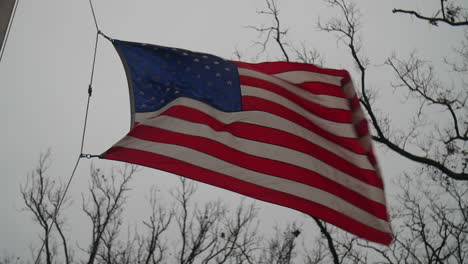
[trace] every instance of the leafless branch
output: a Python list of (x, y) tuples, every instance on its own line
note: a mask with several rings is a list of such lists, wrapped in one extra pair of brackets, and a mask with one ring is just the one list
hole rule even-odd
[(165, 255), (166, 247), (164, 243), (161, 238), (161, 236), (168, 228), (171, 221), (173, 217), (173, 212), (166, 208), (162, 206), (157, 195), (158, 190), (152, 186), (148, 199), (151, 209), (151, 214), (148, 221), (142, 221), (146, 229), (145, 235), (139, 236), (138, 240), (143, 247), (143, 256), (146, 255), (143, 260), (145, 264), (152, 264), (161, 263), (164, 259)]
[(52, 227), (56, 225), (63, 247), (64, 263), (70, 263), (70, 254), (67, 244), (67, 239), (63, 231), (64, 220), (61, 217), (61, 211), (65, 206), (61, 209), (61, 205), (70, 203), (66, 197), (62, 200), (65, 189), (62, 185), (48, 174), (50, 166), (50, 159), (51, 151), (49, 150), (40, 155), (38, 165), (27, 177), (26, 184), (21, 186), (20, 191), (24, 202), (26, 206), (26, 210), (32, 213), (34, 217), (33, 220), (41, 226), (43, 234), (41, 238), (43, 242), (45, 250), (45, 260), (47, 264), (54, 263), (58, 253), (55, 244)]
[[(112, 243), (121, 224), (121, 214), (123, 206), (126, 200), (125, 194), (128, 189), (128, 185), (133, 174), (137, 171), (137, 167), (133, 165), (127, 165), (116, 174), (113, 170), (109, 177), (102, 173), (101, 170), (91, 167), (91, 184), (89, 190), (92, 198), (87, 201), (83, 200), (83, 210), (88, 216), (92, 223), (92, 237), (89, 249), (89, 257), (87, 263), (91, 264), (95, 262), (96, 257), (100, 251), (101, 243), (104, 243), (108, 253), (112, 248)], [(106, 261), (110, 261), (110, 257), (106, 257)]]
[(292, 47), (296, 55), (296, 60), (300, 62), (311, 64), (314, 64), (319, 66), (323, 66), (324, 61), (321, 54), (315, 49), (311, 49), (307, 47), (306, 46), (304, 42), (302, 42), (300, 48)]
[(281, 50), (285, 60), (289, 62), (289, 56), (286, 50), (285, 46), (288, 45), (282, 40), (286, 35), (288, 31), (287, 29), (282, 29), (280, 24), (279, 13), (280, 11), (277, 4), (276, 0), (264, 0), (267, 6), (267, 10), (258, 11), (257, 13), (261, 15), (265, 15), (273, 17), (273, 26), (264, 26), (260, 27), (250, 26), (247, 27), (253, 29), (258, 32), (259, 32), (261, 36), (266, 35), (263, 41), (255, 43), (258, 44), (262, 47), (262, 52), (266, 51), (267, 45), (270, 41), (270, 38), (273, 38)]
[(464, 26), (468, 25), (468, 14), (464, 8), (446, 0), (440, 0), (440, 7), (435, 14), (430, 16), (426, 15), (423, 15), (418, 12), (413, 10), (397, 9), (393, 9), (393, 13), (399, 13), (408, 14), (413, 16), (419, 19), (427, 21), (431, 24), (435, 26), (440, 22), (447, 24), (451, 26)]

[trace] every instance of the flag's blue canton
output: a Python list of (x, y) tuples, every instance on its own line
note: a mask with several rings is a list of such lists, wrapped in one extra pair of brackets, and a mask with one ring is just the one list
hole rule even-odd
[(226, 112), (242, 111), (238, 70), (234, 63), (212, 55), (194, 52), (186, 50), (165, 47), (153, 45), (127, 42), (115, 40), (114, 44), (125, 59), (134, 95), (134, 106), (136, 112), (149, 112), (158, 110), (178, 97), (186, 97), (198, 100)]

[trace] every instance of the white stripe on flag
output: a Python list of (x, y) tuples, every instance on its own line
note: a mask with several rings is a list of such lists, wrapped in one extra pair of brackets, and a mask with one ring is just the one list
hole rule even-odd
[(336, 76), (307, 71), (289, 71), (275, 74), (273, 75), (277, 77), (292, 83), (297, 84), (308, 82), (320, 82), (330, 84), (341, 87), (341, 81), (343, 77)]

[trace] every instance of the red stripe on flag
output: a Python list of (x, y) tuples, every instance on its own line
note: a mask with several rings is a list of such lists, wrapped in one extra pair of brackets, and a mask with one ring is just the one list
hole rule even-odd
[(358, 111), (356, 110), (360, 109), (360, 104), (359, 100), (357, 96), (354, 96), (351, 100), (350, 98), (350, 102), (351, 110), (354, 111)]
[(297, 95), (278, 85), (269, 82), (264, 80), (257, 79), (253, 77), (245, 76), (241, 76), (240, 79), (241, 85), (246, 85), (260, 89), (268, 90), (285, 98), (291, 101), (300, 106), (304, 109), (320, 117), (334, 122), (347, 123), (351, 123), (352, 119), (351, 112), (347, 110), (332, 108), (325, 107), (307, 100), (302, 97)]
[(119, 147), (113, 147), (105, 153), (104, 158), (114, 160), (124, 161), (162, 170), (205, 183), (232, 191), (257, 199), (267, 202), (280, 205), (312, 215), (357, 235), (366, 239), (387, 245), (391, 244), (392, 238), (391, 234), (377, 230), (336, 211), (322, 205), (285, 193), (266, 188), (261, 186), (245, 182), (237, 179), (178, 160), (164, 156), (156, 154), (138, 150)]
[(286, 72), (291, 71), (305, 71), (312, 72), (339, 77), (349, 80), (349, 73), (345, 70), (332, 69), (322, 68), (316, 66), (312, 64), (308, 64), (295, 62), (283, 62), (285, 61), (257, 63), (256, 64), (234, 61), (239, 67), (249, 69), (260, 72), (268, 74), (274, 74)]
[(343, 75), (342, 74), (343, 78), (341, 81), (341, 86), (343, 87), (348, 84), (348, 83), (352, 81), (351, 76), (347, 70), (341, 70)]
[(377, 167), (377, 161), (373, 148), (370, 148), (370, 149), (367, 154), (369, 160), (371, 164), (375, 167)]
[(359, 137), (363, 137), (369, 135), (369, 130), (368, 126), (367, 121), (368, 120), (364, 119), (359, 122), (360, 123), (355, 124), (356, 130)]

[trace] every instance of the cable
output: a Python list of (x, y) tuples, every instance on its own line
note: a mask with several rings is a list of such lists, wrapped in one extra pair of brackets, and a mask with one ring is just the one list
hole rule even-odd
[(89, 0), (90, 5), (92, 13), (93, 16), (96, 29), (99, 32), (100, 31), (98, 25), (96, 17), (93, 6), (92, 1), (93, 0)]
[[(65, 189), (60, 199), (54, 214), (54, 219), (56, 218), (62, 204), (65, 198), (69, 188), (73, 179), (81, 158), (88, 158), (99, 157), (99, 155), (84, 154), (83, 151), (85, 139), (89, 109), (91, 96), (93, 91), (92, 87), (94, 76), (97, 52), (99, 39), (99, 34), (110, 40), (112, 40), (103, 34), (99, 29), (93, 7), (91, 0), (89, 0), (97, 32), (96, 33), (93, 58), (90, 76), (90, 80), (87, 91), (88, 94), (84, 120), (82, 135), (81, 140), (80, 153), (76, 161), (75, 165), (69, 178)], [(45, 245), (45, 241), (43, 241), (38, 253), (36, 259), (34, 263), (37, 264), (39, 260)], [(53, 226), (53, 221), (48, 228), (47, 233), (49, 233), (54, 225)]]
[(15, 3), (13, 10), (6, 33), (2, 46), (0, 46), (1, 51), (0, 54), (0, 63), (2, 60), (4, 52), (8, 39), (9, 35), (13, 22), (16, 12), (19, 1), (20, 0), (16, 0)]

